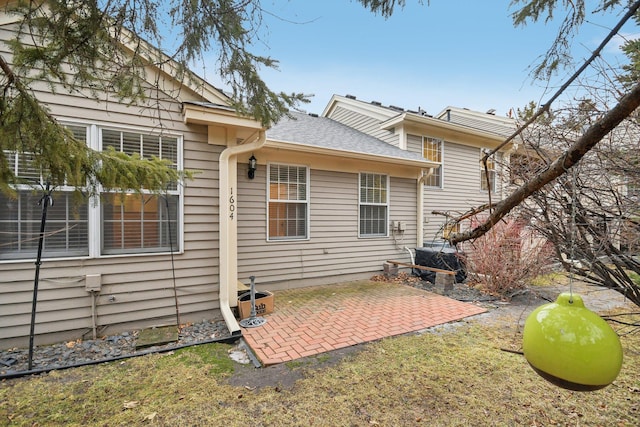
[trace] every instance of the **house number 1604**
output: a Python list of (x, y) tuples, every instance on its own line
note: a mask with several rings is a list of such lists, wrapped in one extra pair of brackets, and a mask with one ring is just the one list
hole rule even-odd
[(235, 210), (236, 208), (235, 203), (235, 199), (233, 193), (233, 188), (231, 188), (231, 194), (229, 198), (229, 217), (232, 219), (234, 219)]

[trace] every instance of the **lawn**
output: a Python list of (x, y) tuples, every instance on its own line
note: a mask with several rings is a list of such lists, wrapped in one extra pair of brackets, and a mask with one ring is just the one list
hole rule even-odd
[(184, 349), (171, 354), (155, 354), (117, 362), (53, 372), (35, 377), (7, 380), (0, 384), (0, 425), (43, 426), (53, 425), (104, 426), (134, 425), (173, 426), (397, 426), (414, 425), (437, 426), (539, 426), (558, 425), (581, 426), (640, 426), (640, 333), (630, 333), (622, 337), (625, 359), (621, 373), (612, 385), (594, 392), (572, 392), (553, 386), (535, 374), (522, 355), (503, 349), (519, 350), (521, 337), (519, 331), (508, 321), (500, 323), (463, 322), (453, 326), (439, 327), (422, 334), (390, 338), (364, 345), (357, 351), (331, 364), (303, 360), (281, 367), (286, 371), (294, 371), (300, 378), (290, 386), (271, 385), (262, 387), (232, 386), (236, 372), (253, 368), (236, 366), (227, 356), (230, 345), (210, 344)]

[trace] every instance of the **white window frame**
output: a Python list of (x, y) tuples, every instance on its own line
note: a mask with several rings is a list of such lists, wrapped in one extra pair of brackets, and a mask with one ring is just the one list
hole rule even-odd
[[(72, 233), (69, 223), (78, 221), (73, 221), (74, 216), (80, 212), (80, 208), (87, 209), (91, 204), (89, 199), (84, 207), (73, 205), (75, 187), (68, 185), (64, 185), (55, 188), (52, 195), (53, 206), (48, 208), (47, 228), (45, 233), (43, 259), (59, 260), (69, 258), (87, 258), (90, 254), (90, 228), (89, 211), (86, 212), (85, 226), (87, 230), (86, 241), (86, 247), (82, 249), (70, 250), (68, 244), (65, 250), (48, 250), (46, 234), (55, 231), (57, 239), (62, 232), (66, 238), (70, 238)], [(18, 211), (22, 209), (21, 203), (22, 199), (21, 195), (28, 193), (32, 196), (32, 200), (42, 197), (42, 192), (35, 190), (32, 185), (20, 184), (14, 187), (18, 194)], [(34, 259), (37, 254), (37, 250), (30, 251), (21, 249), (16, 255), (2, 258), (0, 262), (21, 262)], [(31, 233), (33, 239), (39, 236), (42, 209), (38, 208), (36, 218), (32, 221), (37, 232)], [(19, 175), (21, 167), (20, 160), (20, 153), (5, 153), (14, 157), (13, 163), (14, 174)], [(41, 171), (30, 174), (38, 181), (33, 183), (45, 189), (45, 180)], [(86, 125), (75, 123), (64, 123), (63, 125), (85, 128), (85, 143), (89, 137), (89, 129)], [(62, 205), (64, 211), (65, 219), (56, 219), (52, 216), (53, 210), (58, 211)], [(19, 219), (18, 224), (19, 234), (22, 227), (23, 221)], [(62, 222), (66, 225), (62, 229), (54, 224)], [(64, 199), (59, 196), (64, 193)], [(33, 204), (30, 208), (35, 208)], [(15, 237), (22, 238), (20, 235)], [(16, 213), (21, 216), (20, 212)]]
[[(295, 164), (275, 162), (267, 164), (266, 195), (266, 242), (285, 242), (310, 240), (310, 202), (311, 196), (310, 167), (306, 165)], [(305, 227), (304, 236), (271, 236), (270, 229), (270, 206), (272, 202), (277, 203), (284, 203), (288, 205), (294, 204), (305, 206)], [(271, 171), (272, 167), (285, 167), (304, 168), (306, 182), (305, 199), (271, 199)]]
[[(357, 226), (359, 238), (374, 238), (389, 237), (390, 196), (390, 175), (373, 172), (360, 172), (358, 175), (358, 222)], [(385, 208), (385, 216), (384, 233), (362, 233), (361, 223), (363, 219), (361, 215), (362, 209), (360, 208), (368, 206), (379, 206)], [(363, 177), (367, 175), (385, 177), (386, 184), (385, 193), (385, 202), (365, 201), (363, 203), (362, 196)]]
[[(171, 230), (176, 236), (176, 242), (171, 241), (169, 250), (152, 250), (148, 251), (143, 248), (138, 248), (138, 250), (123, 250), (113, 249), (105, 250), (104, 245), (104, 233), (103, 204), (101, 198), (94, 206), (95, 212), (93, 217), (97, 218), (96, 227), (91, 234), (99, 237), (93, 244), (94, 253), (101, 257), (140, 256), (156, 255), (170, 253), (182, 253), (184, 246), (184, 204), (183, 185), (179, 182), (174, 189), (168, 190), (167, 194), (178, 197), (177, 202), (177, 216), (175, 224), (178, 230)], [(148, 135), (161, 138), (166, 137), (176, 139), (176, 162), (175, 167), (179, 170), (183, 170), (183, 158), (184, 144), (182, 135), (166, 132), (159, 134), (151, 132), (149, 129), (136, 127), (120, 127), (108, 125), (94, 125), (92, 146), (99, 151), (103, 151), (103, 130), (125, 133), (134, 133), (141, 136)], [(100, 188), (100, 195), (114, 193), (118, 191), (104, 191)], [(144, 195), (151, 195), (152, 192), (144, 189), (140, 192)]]
[[(425, 187), (433, 189), (442, 189), (444, 181), (444, 139), (438, 138), (422, 135), (422, 153), (423, 158), (435, 163), (439, 164), (438, 172), (439, 174), (439, 185), (431, 185), (430, 183), (432, 176), (428, 178), (425, 182)], [(425, 148), (425, 142), (428, 140), (435, 141), (439, 142), (440, 146), (440, 161), (438, 162), (428, 158), (424, 156)]]
[[(45, 252), (43, 259), (61, 260), (68, 259), (81, 259), (142, 256), (152, 256), (170, 253), (170, 250), (129, 252), (118, 254), (104, 254), (102, 250), (103, 232), (102, 209), (100, 197), (87, 201), (87, 234), (88, 253), (83, 255), (58, 252), (53, 256), (48, 256)], [(129, 132), (147, 135), (176, 138), (176, 166), (178, 170), (183, 170), (184, 158), (183, 160), (184, 144), (183, 136), (177, 133), (165, 132), (159, 134), (148, 128), (127, 126), (120, 127), (109, 124), (79, 120), (72, 118), (59, 118), (59, 122), (65, 126), (74, 126), (86, 128), (86, 143), (92, 149), (98, 151), (102, 149), (102, 130), (107, 129), (122, 132)], [(174, 253), (182, 253), (184, 249), (184, 198), (183, 185), (178, 183), (177, 188), (168, 192), (178, 197), (177, 205), (178, 215), (176, 222), (177, 229), (172, 231), (177, 237), (176, 241), (172, 242)], [(11, 262), (21, 262), (30, 261), (34, 256), (29, 252), (22, 256), (1, 259), (0, 263)], [(62, 191), (70, 192), (76, 189), (72, 186), (56, 187), (56, 192)], [(32, 191), (31, 187), (20, 185), (15, 190)], [(54, 203), (61, 203), (56, 198), (54, 193)], [(151, 192), (142, 190), (146, 194), (151, 194)], [(101, 188), (98, 192), (103, 193)]]

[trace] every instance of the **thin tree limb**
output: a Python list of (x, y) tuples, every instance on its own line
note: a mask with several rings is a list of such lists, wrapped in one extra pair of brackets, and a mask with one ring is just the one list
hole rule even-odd
[(640, 7), (640, 0), (630, 6), (627, 12), (599, 45), (592, 53), (592, 54), (582, 65), (556, 92), (546, 103), (541, 106), (537, 112), (522, 125), (510, 136), (498, 146), (485, 154), (482, 161), (486, 163), (486, 159), (493, 155), (510, 142), (521, 133), (544, 113), (549, 111), (551, 105), (579, 76), (600, 54), (609, 42), (619, 31), (626, 22), (633, 17)]

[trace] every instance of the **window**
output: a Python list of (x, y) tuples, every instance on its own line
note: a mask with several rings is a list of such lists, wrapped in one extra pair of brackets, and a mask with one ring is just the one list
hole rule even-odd
[(368, 173), (361, 173), (359, 185), (359, 237), (371, 237), (388, 236), (388, 231), (387, 223), (388, 221), (388, 179), (387, 175)]
[(443, 232), (442, 236), (445, 240), (450, 238), (452, 234), (460, 233), (460, 223), (455, 222), (457, 223), (445, 223), (443, 226)]
[[(178, 220), (180, 200), (176, 182), (168, 190), (165, 196), (144, 193), (103, 193), (101, 199), (102, 235), (102, 254), (111, 254), (165, 252), (176, 248), (178, 233)], [(143, 134), (132, 132), (107, 129), (103, 129), (101, 133), (102, 148), (112, 147), (116, 150), (130, 155), (137, 154), (146, 159), (153, 157), (169, 160), (174, 168), (178, 168), (178, 139), (174, 137)]]
[(440, 166), (436, 168), (430, 176), (425, 180), (425, 185), (432, 187), (441, 188), (442, 186), (442, 161), (443, 141), (439, 139), (428, 137), (423, 137), (423, 157), (432, 162), (439, 163)]
[[(0, 192), (0, 260), (36, 258), (38, 248), (42, 215), (42, 206), (38, 203), (42, 197), (42, 191), (33, 190), (33, 185), (44, 185), (43, 173), (31, 167), (29, 156), (6, 152), (5, 154), (16, 176), (32, 183), (31, 185), (19, 186), (16, 189), (17, 194), (15, 199), (10, 198)], [(46, 258), (76, 256), (85, 256), (89, 255), (88, 230), (88, 213), (89, 205), (87, 200), (83, 200), (73, 193), (74, 187), (62, 186), (53, 191), (53, 205), (48, 206), (42, 256)], [(68, 126), (78, 140), (87, 140), (87, 128), (80, 126)]]
[(308, 168), (301, 166), (270, 164), (268, 175), (268, 240), (280, 240), (303, 239), (308, 238), (308, 215), (309, 209)]
[[(181, 206), (181, 191), (175, 182), (162, 197), (146, 191), (124, 195), (117, 192), (104, 192), (94, 201), (80, 199), (73, 186), (63, 186), (55, 189), (53, 196), (53, 205), (48, 207), (43, 252), (44, 258), (89, 256), (96, 257), (101, 255), (162, 252), (179, 249)], [(38, 204), (43, 192), (34, 191), (32, 186), (18, 186), (16, 199), (11, 199), (0, 193), (0, 260), (36, 258), (42, 210)], [(155, 157), (169, 160), (174, 168), (180, 167), (181, 139), (175, 136), (157, 135), (87, 126), (69, 125), (68, 127), (77, 139), (86, 141), (94, 149), (112, 147), (116, 150), (130, 154), (138, 153), (142, 158)], [(35, 183), (43, 183), (41, 172), (32, 167), (28, 156), (6, 153), (15, 175)]]
[[(482, 159), (485, 154), (486, 150), (480, 150), (480, 165), (481, 175), (480, 173), (481, 181), (481, 189), (484, 191), (490, 191), (495, 192), (496, 188), (496, 183), (495, 162), (493, 158), (489, 157), (486, 164), (486, 171)], [(486, 178), (488, 173), (488, 179)]]

